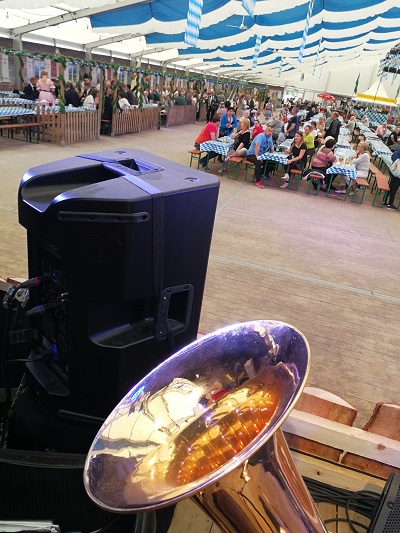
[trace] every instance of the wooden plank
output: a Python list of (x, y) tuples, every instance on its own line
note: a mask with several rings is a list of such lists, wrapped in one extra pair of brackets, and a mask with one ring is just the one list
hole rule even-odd
[(332, 486), (354, 492), (362, 490), (369, 490), (380, 494), (385, 485), (386, 480), (381, 478), (364, 473), (339, 464), (333, 463), (292, 450), (291, 454), (296, 465), (301, 475)]
[[(343, 424), (352, 426), (358, 411), (339, 397), (321, 389), (306, 387), (300, 397), (296, 404), (296, 410), (312, 414)], [(286, 440), (291, 448), (333, 461), (338, 461), (343, 450), (315, 442), (314, 440), (309, 439), (290, 433), (286, 433)]]
[[(337, 517), (337, 506), (334, 504), (323, 502), (317, 502), (316, 506), (322, 520), (325, 520)], [(328, 524), (328, 533), (339, 533), (340, 531), (337, 523), (333, 522)]]
[(283, 430), (306, 438), (360, 455), (366, 458), (376, 460), (400, 469), (400, 442), (378, 435), (366, 432), (358, 428), (345, 426), (345, 425), (330, 421), (317, 416), (301, 412), (293, 409), (290, 415), (283, 424)]
[[(400, 406), (395, 404), (390, 404), (378, 403), (375, 408), (371, 417), (363, 428), (365, 432), (377, 434), (400, 442)], [(400, 474), (400, 468), (393, 468), (384, 463), (387, 462), (378, 458), (374, 460), (360, 456), (362, 454), (346, 453), (342, 460), (343, 464), (351, 466), (360, 470), (384, 477), (388, 477), (392, 471)]]

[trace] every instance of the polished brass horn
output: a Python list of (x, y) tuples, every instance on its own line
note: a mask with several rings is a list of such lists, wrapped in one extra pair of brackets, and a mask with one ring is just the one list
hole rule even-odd
[(104, 509), (119, 513), (134, 513), (154, 510), (191, 496), (223, 531), (233, 533), (327, 533), (313, 501), (292, 459), (280, 427), (297, 401), (307, 378), (310, 360), (308, 343), (301, 333), (287, 324), (273, 321), (254, 321), (225, 328), (202, 338), (173, 355), (149, 374), (128, 393), (109, 416), (98, 433), (87, 456), (84, 478), (86, 490), (94, 502)]

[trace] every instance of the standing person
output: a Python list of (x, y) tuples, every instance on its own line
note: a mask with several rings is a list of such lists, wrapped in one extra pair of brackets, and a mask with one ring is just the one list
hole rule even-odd
[(298, 116), (297, 115), (298, 109), (297, 107), (293, 107), (292, 112), (292, 117), (289, 119), (288, 124), (286, 131), (286, 137), (289, 139), (293, 139), (295, 135), (299, 129), (300, 121)]
[(253, 97), (251, 95), (248, 99), (248, 107), (250, 111), (251, 113), (254, 108), (255, 110), (255, 101)]
[(80, 99), (82, 105), (84, 101), (89, 94), (89, 93), (91, 89), (91, 84), (90, 80), (85, 80), (82, 88), (82, 92), (80, 95)]
[(350, 116), (346, 126), (349, 131), (351, 135), (353, 135), (356, 124), (356, 118), (354, 114), (350, 114)]
[(304, 134), (303, 141), (305, 142), (307, 149), (307, 156), (311, 159), (315, 152), (314, 137), (312, 133), (312, 131), (311, 126), (308, 125), (304, 127)]
[(244, 94), (240, 94), (237, 105), (236, 114), (238, 121), (244, 114), (245, 109), (246, 111), (247, 105)]
[[(200, 150), (200, 144), (207, 141), (214, 140), (218, 139), (218, 131), (220, 123), (220, 118), (215, 114), (211, 121), (206, 124), (195, 141), (194, 145), (196, 149)], [(201, 160), (200, 158), (200, 163), (203, 169), (208, 172), (210, 170), (207, 165), (208, 160), (219, 155), (212, 151), (206, 154)]]
[(334, 138), (337, 143), (338, 139), (341, 125), (338, 112), (334, 111), (334, 113), (333, 111), (330, 118), (332, 119), (332, 120), (326, 132), (325, 137), (329, 136)]
[(270, 97), (268, 97), (265, 102), (264, 109), (264, 113), (267, 120), (273, 117), (273, 110), (274, 108)]
[(55, 87), (51, 79), (48, 78), (48, 74), (47, 70), (41, 70), (41, 77), (37, 83), (37, 88), (39, 92), (38, 100), (39, 98), (39, 103), (41, 103), (44, 101), (49, 105), (54, 106), (55, 102), (53, 94)]
[(361, 119), (361, 122), (366, 126), (364, 127), (369, 128), (370, 124), (368, 116), (365, 113)]
[(65, 97), (67, 107), (68, 106), (76, 107), (80, 107), (82, 104), (80, 100), (79, 96), (73, 85), (74, 84), (70, 81), (69, 80), (66, 84)]
[(25, 86), (24, 91), (24, 95), (27, 100), (31, 100), (33, 101), (38, 99), (39, 93), (37, 86), (38, 79), (35, 77), (31, 77), (29, 83)]
[[(390, 185), (389, 183), (390, 190), (388, 198), (388, 202), (387, 207), (390, 209), (397, 210), (396, 206), (394, 204), (396, 193), (400, 185), (400, 176), (395, 176), (391, 171), (390, 173)], [(392, 162), (396, 162), (395, 161), (400, 159), (400, 148), (398, 148), (398, 150), (392, 154), (391, 158)]]
[(212, 90), (211, 90), (207, 98), (206, 103), (206, 119), (208, 123), (210, 122), (219, 106), (218, 102), (214, 95), (214, 91)]
[(282, 119), (282, 115), (279, 113), (270, 123), (273, 129), (273, 140), (277, 140), (279, 136), (280, 132), (281, 134), (283, 129), (284, 123)]
[[(256, 180), (255, 185), (260, 188), (264, 188), (262, 181), (262, 169), (264, 161), (257, 160), (259, 156), (267, 152), (274, 152), (274, 149), (272, 136), (273, 130), (271, 126), (267, 126), (264, 133), (258, 135), (252, 142), (249, 149), (248, 149), (246, 158), (253, 163), (255, 167), (255, 178)], [(271, 178), (267, 172), (265, 178), (270, 180)]]
[(294, 139), (288, 152), (289, 154), (288, 163), (285, 167), (284, 183), (279, 187), (283, 189), (288, 187), (289, 177), (289, 172), (293, 169), (302, 171), (306, 164), (307, 160), (306, 145), (303, 139), (303, 134), (299, 132), (296, 132)]

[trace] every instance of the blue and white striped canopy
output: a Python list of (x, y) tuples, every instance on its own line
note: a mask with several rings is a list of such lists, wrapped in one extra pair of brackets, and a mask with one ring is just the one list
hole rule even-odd
[(400, 39), (400, 0), (314, 0), (301, 65), (298, 61), (299, 50), (302, 45), (306, 19), (310, 4), (309, 0), (256, 0), (253, 18), (249, 16), (240, 0), (204, 0), (197, 46), (193, 47), (184, 43), (189, 1), (154, 0), (150, 2), (117, 9), (90, 17), (93, 30), (100, 33), (132, 33), (144, 36), (148, 47), (171, 48), (178, 50), (178, 55), (184, 59), (197, 58), (201, 61), (211, 62), (228, 71), (250, 71), (253, 63), (254, 51), (257, 36), (262, 37), (256, 70), (251, 72), (268, 73), (272, 77), (277, 77), (280, 72), (289, 80), (291, 71), (311, 73), (317, 68), (330, 70), (344, 70), (364, 65), (376, 64)]

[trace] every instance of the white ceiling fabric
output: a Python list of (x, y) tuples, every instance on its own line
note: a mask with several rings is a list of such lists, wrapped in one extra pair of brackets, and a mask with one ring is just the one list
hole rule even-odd
[[(64, 3), (40, 0), (0, 0), (0, 23), (2, 36), (11, 35), (12, 29), (40, 21), (79, 9), (109, 6), (108, 12), (35, 30), (31, 35), (24, 35), (24, 39), (39, 42), (41, 38), (71, 43), (71, 50), (82, 48), (85, 44), (105, 39), (113, 35), (132, 34), (137, 37), (103, 46), (117, 57), (143, 51), (143, 56), (146, 61), (146, 49), (156, 49), (161, 52), (148, 56), (161, 62), (180, 56), (184, 65), (206, 63), (216, 76), (235, 69), (240, 76), (244, 72), (266, 82), (272, 79), (290, 80), (301, 74), (320, 75), (322, 71), (354, 70), (365, 65), (376, 65), (400, 39), (400, 0), (315, 0), (302, 63), (297, 60), (309, 4), (309, 0), (256, 0), (254, 17), (249, 17), (240, 0), (204, 0), (198, 44), (195, 48), (184, 44), (183, 37), (186, 27), (188, 0), (154, 0), (120, 8), (118, 0), (68, 0)], [(257, 67), (252, 69), (256, 35), (262, 38)], [(247, 29), (237, 28), (243, 22)]]

